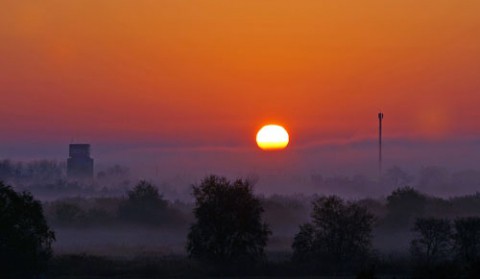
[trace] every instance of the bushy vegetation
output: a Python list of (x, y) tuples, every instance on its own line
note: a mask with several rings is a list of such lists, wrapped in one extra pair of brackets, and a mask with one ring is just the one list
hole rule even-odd
[(413, 229), (416, 233), (416, 237), (411, 243), (411, 255), (414, 262), (414, 270), (416, 276), (428, 278), (457, 278), (463, 275), (469, 278), (478, 278), (480, 275), (480, 248), (479, 244), (480, 238), (480, 217), (470, 217), (466, 218), (456, 218), (453, 222), (447, 219), (429, 218), (420, 218), (416, 220), (415, 225)]
[(44, 272), (48, 260), (52, 254), (51, 244), (55, 239), (55, 234), (49, 227), (46, 222), (40, 202), (33, 199), (32, 195), (26, 192), (18, 193), (9, 186), (7, 186), (0, 182), (0, 273), (2, 278), (32, 278)]
[(2, 160), (0, 163), (0, 180), (5, 181), (22, 184), (33, 181), (37, 183), (42, 183), (60, 180), (65, 177), (66, 167), (64, 163), (60, 163), (55, 161), (50, 161), (46, 160), (36, 161), (26, 163), (22, 162), (13, 162), (9, 160)]
[(66, 173), (66, 164), (62, 162), (43, 160), (27, 162), (18, 162), (7, 160), (0, 160), (0, 180), (14, 186), (19, 189), (25, 190), (35, 194), (35, 196), (46, 199), (74, 196), (117, 196), (130, 187), (130, 174), (128, 168), (117, 165), (109, 166), (101, 169), (96, 176), (95, 183), (91, 182), (88, 183), (68, 180)]
[[(118, 275), (124, 272), (131, 275), (159, 276), (159, 274), (171, 276), (214, 275), (225, 276), (238, 274), (264, 276), (331, 275), (356, 275), (360, 278), (374, 278), (377, 274), (422, 278), (477, 278), (479, 274), (480, 258), (480, 194), (445, 198), (434, 197), (423, 193), (412, 187), (404, 186), (397, 188), (384, 198), (371, 198), (356, 200), (345, 200), (337, 196), (302, 195), (282, 196), (255, 196), (252, 185), (247, 181), (241, 179), (230, 181), (223, 177), (209, 176), (193, 188), (193, 197), (196, 203), (167, 200), (156, 186), (146, 181), (140, 181), (133, 187), (124, 188), (123, 196), (100, 196), (64, 198), (43, 203), (47, 220), (57, 229), (78, 229), (129, 230), (144, 229), (150, 232), (165, 228), (170, 229), (183, 238), (190, 258), (180, 255), (164, 258), (147, 253), (139, 258), (132, 254), (125, 260), (86, 256), (71, 256), (57, 255), (52, 264), (52, 275), (63, 277), (75, 274), (90, 276)], [(438, 168), (424, 169), (418, 180), (427, 185), (445, 180), (460, 181), (476, 177), (476, 173), (463, 173), (448, 177)], [(375, 239), (391, 235), (390, 241), (406, 243), (396, 252), (392, 253), (375, 243)], [(399, 169), (393, 169), (388, 173), (390, 182), (399, 185), (414, 179)], [(347, 183), (368, 183), (360, 176)], [(96, 260), (107, 263), (114, 268), (93, 264)], [(316, 178), (326, 183), (334, 183), (334, 180)], [(179, 268), (165, 267), (166, 262), (174, 264)], [(78, 267), (69, 269), (65, 265), (76, 263)]]
[(187, 250), (191, 257), (215, 263), (229, 264), (243, 262), (254, 262), (264, 258), (264, 251), (268, 238), (271, 233), (267, 224), (262, 221), (263, 208), (260, 200), (253, 195), (252, 188), (248, 181), (239, 179), (231, 182), (224, 177), (218, 177), (213, 175), (204, 179), (201, 184), (193, 187), (193, 195), (196, 201), (194, 210), (195, 222), (191, 227), (188, 235)]
[(185, 205), (178, 202), (172, 204), (162, 196), (154, 185), (146, 181), (141, 181), (132, 189), (127, 191), (125, 197), (87, 198), (69, 198), (45, 203), (47, 215), (52, 224), (62, 227), (95, 227), (122, 226), (129, 226), (133, 225), (142, 226), (172, 226), (185, 225), (188, 217), (183, 213)]
[(360, 269), (370, 255), (371, 251), (371, 246), (372, 232), (374, 217), (367, 209), (355, 203), (350, 202), (346, 203), (338, 197), (334, 196), (320, 198), (313, 202), (313, 208), (311, 216), (312, 222), (300, 225), (300, 230), (295, 237), (292, 245), (293, 251), (293, 260), (302, 263), (312, 264), (317, 268), (323, 272), (330, 272), (339, 273)]
[(168, 223), (169, 216), (168, 203), (153, 185), (145, 181), (140, 181), (133, 189), (127, 192), (127, 198), (123, 201), (121, 203), (118, 209), (118, 216), (120, 219), (130, 223), (139, 223), (156, 225), (164, 223)]

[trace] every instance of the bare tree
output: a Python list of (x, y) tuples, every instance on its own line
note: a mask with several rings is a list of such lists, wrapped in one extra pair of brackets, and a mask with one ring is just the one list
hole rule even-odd
[(447, 260), (451, 246), (451, 241), (452, 233), (450, 221), (446, 219), (426, 218), (418, 218), (415, 223), (413, 230), (417, 235), (416, 239), (412, 240), (411, 245), (411, 251), (413, 258), (417, 261), (427, 265), (435, 264)]

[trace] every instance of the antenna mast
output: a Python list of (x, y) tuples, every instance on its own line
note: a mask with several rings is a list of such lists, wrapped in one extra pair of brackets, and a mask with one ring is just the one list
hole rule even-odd
[(379, 178), (381, 178), (382, 174), (382, 121), (384, 116), (385, 115), (381, 112), (378, 113), (379, 125), (379, 167)]

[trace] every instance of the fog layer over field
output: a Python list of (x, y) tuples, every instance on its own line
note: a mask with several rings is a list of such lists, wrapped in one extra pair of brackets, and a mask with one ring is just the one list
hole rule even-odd
[[(153, 202), (154, 206), (146, 211), (138, 205), (129, 203), (129, 195), (140, 181), (135, 173), (127, 167), (115, 165), (98, 168), (94, 180), (88, 183), (67, 180), (65, 173), (65, 163), (50, 161), (17, 162), (5, 160), (0, 163), (0, 178), (20, 190), (30, 191), (43, 202), (46, 216), (56, 233), (57, 240), (54, 244), (54, 251), (58, 254), (81, 253), (119, 257), (130, 257), (160, 255), (184, 255), (188, 229), (194, 221), (192, 212), (194, 201), (191, 195), (191, 187), (199, 181), (186, 175), (165, 179), (156, 176), (147, 178), (147, 182), (155, 187), (158, 197)], [(264, 210), (263, 218), (270, 227), (273, 233), (268, 242), (267, 251), (271, 257), (289, 257), (294, 236), (298, 231), (300, 225), (310, 221), (312, 201), (322, 196), (337, 195), (346, 200), (358, 202), (375, 215), (375, 222), (373, 243), (376, 250), (383, 253), (407, 253), (412, 237), (413, 221), (418, 217), (438, 217), (451, 219), (464, 216), (480, 216), (480, 196), (475, 190), (480, 183), (480, 170), (454, 170), (436, 166), (423, 167), (413, 172), (394, 166), (386, 169), (380, 181), (377, 176), (359, 174), (351, 175), (326, 175), (316, 171), (308, 175), (294, 175), (275, 171), (266, 175), (251, 173), (245, 176), (254, 186), (255, 194), (260, 197)], [(283, 185), (289, 184), (290, 193), (275, 194), (276, 182)], [(445, 193), (442, 195), (433, 195), (429, 193)], [(466, 195), (467, 189), (474, 189)]]

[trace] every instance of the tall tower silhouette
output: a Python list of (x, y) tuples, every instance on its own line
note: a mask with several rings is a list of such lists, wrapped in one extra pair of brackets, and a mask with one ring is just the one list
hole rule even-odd
[(382, 121), (384, 116), (385, 115), (381, 112), (378, 113), (379, 125), (379, 160), (378, 164), (379, 172), (379, 178), (381, 178), (382, 174)]
[(94, 173), (94, 160), (90, 156), (90, 144), (69, 144), (69, 157), (67, 161), (67, 175), (69, 179), (78, 180), (89, 180), (93, 179)]

